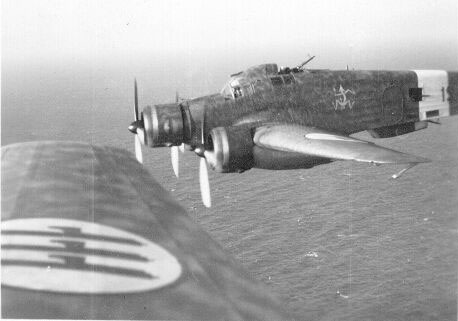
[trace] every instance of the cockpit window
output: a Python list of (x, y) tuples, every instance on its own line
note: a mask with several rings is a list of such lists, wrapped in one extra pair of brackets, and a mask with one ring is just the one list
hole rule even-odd
[(225, 85), (221, 91), (221, 95), (226, 99), (235, 99), (251, 93), (250, 88), (250, 86), (248, 86), (242, 81), (238, 78), (234, 79), (232, 79)]
[(286, 75), (284, 75), (282, 76), (285, 84), (288, 85), (294, 83), (294, 77), (290, 74)]
[(272, 77), (270, 78), (272, 83), (272, 85), (277, 86), (283, 85), (283, 81), (281, 77), (275, 76), (277, 77)]
[(234, 98), (237, 98), (243, 96), (243, 94), (241, 88), (238, 86), (237, 86), (233, 88)]
[(227, 83), (223, 88), (221, 91), (221, 95), (226, 99), (231, 99), (235, 98), (233, 96), (231, 87), (229, 83)]

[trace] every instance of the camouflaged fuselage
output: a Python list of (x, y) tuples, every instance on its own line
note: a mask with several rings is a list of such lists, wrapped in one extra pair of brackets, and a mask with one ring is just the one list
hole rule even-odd
[(186, 139), (192, 145), (200, 140), (200, 123), (204, 109), (206, 114), (205, 131), (208, 132), (211, 128), (223, 126), (242, 125), (255, 127), (261, 123), (277, 122), (292, 123), (329, 130), (337, 133), (348, 134), (395, 125), (410, 123), (458, 114), (458, 72), (434, 71), (354, 71), (308, 70), (284, 73), (278, 72), (275, 64), (268, 64), (254, 67), (232, 76), (222, 93), (198, 98), (181, 104), (191, 112), (193, 123), (197, 126), (192, 126), (192, 136)]

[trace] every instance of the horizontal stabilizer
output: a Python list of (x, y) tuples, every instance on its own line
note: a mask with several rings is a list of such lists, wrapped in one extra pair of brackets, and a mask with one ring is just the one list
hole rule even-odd
[(280, 151), (301, 153), (305, 155), (322, 157), (337, 160), (350, 160), (380, 164), (414, 164), (418, 163), (429, 162), (429, 160), (421, 157), (407, 154), (393, 150), (368, 142), (343, 135), (336, 134), (315, 128), (297, 125), (281, 124), (258, 127), (255, 133), (254, 142), (258, 146)]

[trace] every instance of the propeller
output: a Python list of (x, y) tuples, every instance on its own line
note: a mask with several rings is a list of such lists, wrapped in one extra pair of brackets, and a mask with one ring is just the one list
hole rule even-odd
[(142, 150), (140, 138), (139, 138), (137, 134), (135, 137), (135, 154), (136, 158), (139, 163), (143, 164), (143, 161)]
[(199, 174), (199, 178), (201, 194), (203, 204), (208, 208), (211, 207), (211, 202), (210, 187), (209, 183), (208, 172), (207, 163), (204, 157), (202, 157), (200, 161)]
[[(181, 101), (179, 100), (183, 100), (184, 99), (180, 98), (179, 93), (180, 92), (176, 91), (175, 96), (175, 103), (177, 103), (177, 104)], [(179, 146), (179, 151), (182, 153), (186, 152), (185, 151), (185, 144), (183, 143)], [(173, 157), (172, 160), (173, 162)], [(178, 175), (177, 176), (178, 178)]]
[(204, 107), (202, 120), (201, 123), (201, 146), (198, 146), (195, 150), (196, 154), (201, 157), (199, 167), (199, 182), (202, 200), (204, 206), (208, 208), (211, 207), (211, 197), (207, 162), (205, 156), (205, 126), (206, 116), (205, 107)]
[(172, 166), (174, 173), (177, 178), (179, 178), (179, 147), (177, 146), (172, 146), (171, 149), (171, 156)]
[[(179, 147), (177, 146), (172, 146), (171, 149), (171, 159), (173, 171), (176, 177), (179, 178)], [(175, 103), (179, 104), (179, 96), (178, 91), (176, 91), (175, 98)], [(180, 147), (185, 145), (181, 144)], [(184, 147), (182, 151), (183, 153), (184, 151)]]
[(142, 144), (141, 140), (139, 135), (144, 135), (143, 120), (139, 117), (138, 104), (138, 95), (137, 82), (135, 78), (134, 83), (134, 122), (132, 122), (128, 128), (135, 136), (134, 147), (135, 145), (135, 156), (139, 163), (143, 163), (142, 148), (141, 146)]

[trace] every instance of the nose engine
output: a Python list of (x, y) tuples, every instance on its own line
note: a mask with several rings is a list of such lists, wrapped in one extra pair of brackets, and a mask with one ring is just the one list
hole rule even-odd
[(182, 144), (186, 138), (190, 137), (189, 128), (190, 130), (189, 116), (188, 118), (189, 113), (184, 110), (180, 105), (175, 103), (176, 104), (168, 104), (145, 107), (143, 111), (143, 119), (145, 134), (145, 144), (150, 147), (163, 147), (178, 146)]

